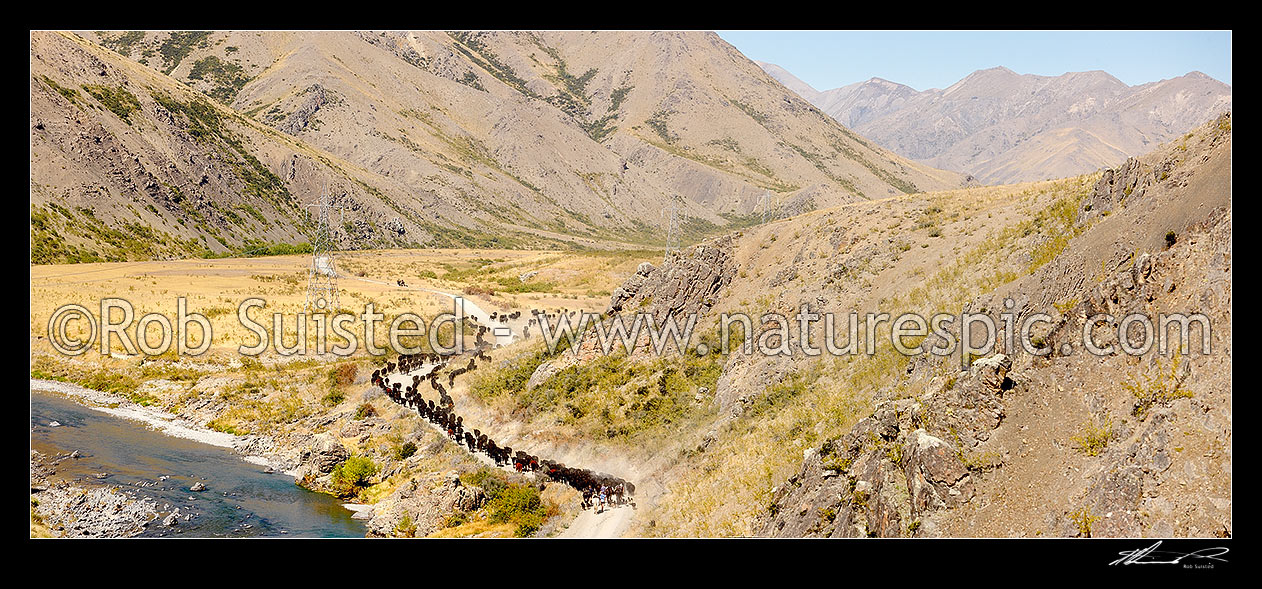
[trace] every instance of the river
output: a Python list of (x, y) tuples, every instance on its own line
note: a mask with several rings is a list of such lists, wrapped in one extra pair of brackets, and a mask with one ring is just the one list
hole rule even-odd
[[(334, 497), (300, 488), (290, 476), (281, 473), (267, 474), (262, 466), (248, 462), (231, 450), (150, 430), (145, 424), (103, 413), (56, 394), (31, 391), (31, 447), (49, 457), (78, 450), (83, 457), (61, 461), (56, 467), (56, 478), (71, 480), (85, 488), (107, 483), (128, 490), (137, 497), (155, 500), (161, 515), (149, 525), (141, 537), (364, 537), (366, 529), (363, 521), (352, 519), (353, 514)], [(177, 526), (161, 526), (161, 517), (178, 506), (181, 517)], [(189, 492), (190, 485), (199, 480), (207, 487), (203, 492)], [(103, 472), (111, 476), (101, 481), (94, 475)], [(54, 420), (61, 425), (49, 427)]]

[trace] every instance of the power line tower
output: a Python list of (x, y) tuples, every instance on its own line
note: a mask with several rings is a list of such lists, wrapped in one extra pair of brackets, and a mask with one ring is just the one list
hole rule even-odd
[(765, 223), (776, 220), (780, 218), (780, 212), (779, 195), (772, 197), (770, 191), (765, 191), (759, 201), (757, 208), (761, 215), (761, 222)]
[(666, 226), (667, 230), (665, 251), (663, 260), (668, 261), (672, 252), (678, 252), (681, 248), (681, 235), (679, 224), (680, 197), (676, 195), (672, 197), (668, 206), (663, 212), (667, 217)]
[(326, 186), (319, 203), (307, 205), (307, 209), (314, 209), (317, 223), (316, 230), (311, 243), (312, 255), (305, 306), (306, 310), (324, 311), (339, 308), (335, 251), (336, 245), (332, 239), (330, 195)]

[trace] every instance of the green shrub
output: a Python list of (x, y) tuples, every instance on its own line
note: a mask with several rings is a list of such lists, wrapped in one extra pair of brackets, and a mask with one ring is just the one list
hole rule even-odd
[[(515, 527), (515, 536), (526, 537), (535, 534), (550, 514), (549, 508), (542, 500), (539, 490), (534, 486), (509, 483), (504, 473), (494, 469), (484, 468), (461, 476), (465, 484), (481, 488), (487, 497), (486, 510), (492, 523), (512, 523)], [(448, 527), (467, 522), (467, 514), (457, 513), (449, 517)]]
[(182, 61), (186, 57), (196, 48), (205, 48), (209, 46), (210, 31), (173, 31), (161, 44), (158, 51), (163, 56), (164, 64), (163, 74), (170, 75)]
[[(353, 383), (358, 371), (354, 363), (347, 362), (338, 365), (329, 371), (327, 383), (331, 390), (322, 398), (322, 403), (328, 407), (333, 407), (342, 403), (347, 398), (342, 388)], [(354, 419), (360, 419), (370, 415), (361, 415), (358, 411)], [(361, 405), (360, 412), (365, 411)]]
[(332, 390), (323, 397), (321, 403), (328, 407), (334, 407), (345, 401), (345, 394), (339, 390)]
[(500, 491), (496, 497), (487, 504), (491, 522), (497, 523), (511, 523), (516, 526), (515, 533), (516, 537), (527, 537), (538, 531), (548, 514), (547, 510), (542, 501), (539, 491), (536, 487), (512, 484)]
[(131, 125), (130, 115), (141, 108), (139, 101), (134, 95), (122, 88), (113, 88), (97, 85), (84, 85), (83, 89), (109, 110)]
[(1093, 524), (1101, 518), (1092, 514), (1087, 506), (1085, 506), (1080, 509), (1069, 514), (1069, 519), (1076, 525), (1080, 537), (1087, 538), (1091, 537), (1091, 529)]
[(414, 442), (409, 441), (395, 448), (393, 453), (395, 460), (405, 460), (415, 454), (418, 448)]
[(1107, 417), (1102, 422), (1098, 422), (1094, 419), (1084, 424), (1077, 435), (1071, 436), (1070, 441), (1081, 451), (1089, 456), (1098, 456), (1105, 450), (1113, 436), (1112, 425), (1112, 419)]
[(206, 80), (211, 82), (215, 85), (207, 94), (225, 103), (229, 103), (234, 99), (241, 89), (250, 79), (241, 66), (235, 63), (223, 61), (216, 56), (210, 55), (195, 62), (188, 75), (189, 80)]
[(469, 518), (467, 513), (462, 511), (454, 511), (446, 516), (443, 521), (442, 528), (450, 528), (462, 525), (468, 522)]
[(361, 420), (366, 418), (375, 416), (377, 414), (375, 408), (369, 403), (363, 403), (358, 408), (353, 419), (357, 420)]
[(364, 487), (368, 486), (368, 482), (379, 470), (379, 466), (369, 458), (360, 456), (361, 457), (352, 457), (335, 467), (332, 473), (332, 480), (338, 493), (343, 496), (354, 496)]
[(461, 477), (463, 483), (470, 486), (474, 486), (482, 489), (489, 501), (495, 500), (504, 489), (508, 487), (508, 484), (504, 474), (497, 470), (486, 468), (481, 468), (479, 470)]
[(1158, 361), (1155, 370), (1156, 375), (1146, 376), (1142, 374), (1132, 375), (1123, 384), (1123, 388), (1131, 392), (1135, 399), (1133, 414), (1142, 420), (1154, 406), (1163, 406), (1179, 398), (1191, 398), (1194, 393), (1182, 387), (1181, 366), (1181, 357), (1177, 353), (1172, 359), (1167, 369), (1162, 367), (1162, 363)]
[(394, 532), (396, 537), (401, 537), (410, 538), (414, 537), (417, 531), (417, 527), (409, 514), (405, 514), (396, 526)]
[(41, 76), (44, 83), (57, 92), (73, 104), (78, 105), (78, 101), (81, 97), (77, 89), (62, 87), (54, 81), (46, 76)]

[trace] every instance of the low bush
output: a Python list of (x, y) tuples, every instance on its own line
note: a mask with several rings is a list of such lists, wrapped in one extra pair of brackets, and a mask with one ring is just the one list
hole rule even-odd
[(358, 456), (350, 458), (335, 467), (332, 473), (332, 481), (339, 496), (349, 497), (357, 495), (364, 487), (368, 486), (370, 480), (379, 470), (379, 466), (368, 457)]
[(405, 460), (415, 454), (418, 449), (414, 442), (408, 441), (394, 449), (393, 455), (396, 460)]

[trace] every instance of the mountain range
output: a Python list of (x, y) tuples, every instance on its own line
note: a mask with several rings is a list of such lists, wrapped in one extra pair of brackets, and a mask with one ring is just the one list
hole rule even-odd
[(683, 231), (696, 237), (747, 221), (769, 194), (789, 211), (961, 185), (962, 177), (897, 156), (852, 132), (785, 88), (715, 34), (698, 32), (532, 32), (43, 31), (31, 33), (32, 208), (38, 262), (218, 255), (311, 239), (308, 206), (327, 190), (342, 213), (333, 238), (344, 247), (444, 246), (559, 247), (661, 242), (671, 200), (681, 203)]
[(1002, 66), (976, 71), (947, 88), (918, 91), (909, 86), (878, 78), (820, 92), (778, 65), (758, 61), (760, 66), (784, 85), (850, 129), (899, 154), (934, 167), (970, 174), (985, 183), (1005, 183), (1065, 177), (1119, 164), (1128, 157), (1142, 154), (1231, 109), (1231, 87), (1200, 72), (1131, 87), (1104, 71), (1075, 72), (1056, 76), (1022, 75)]

